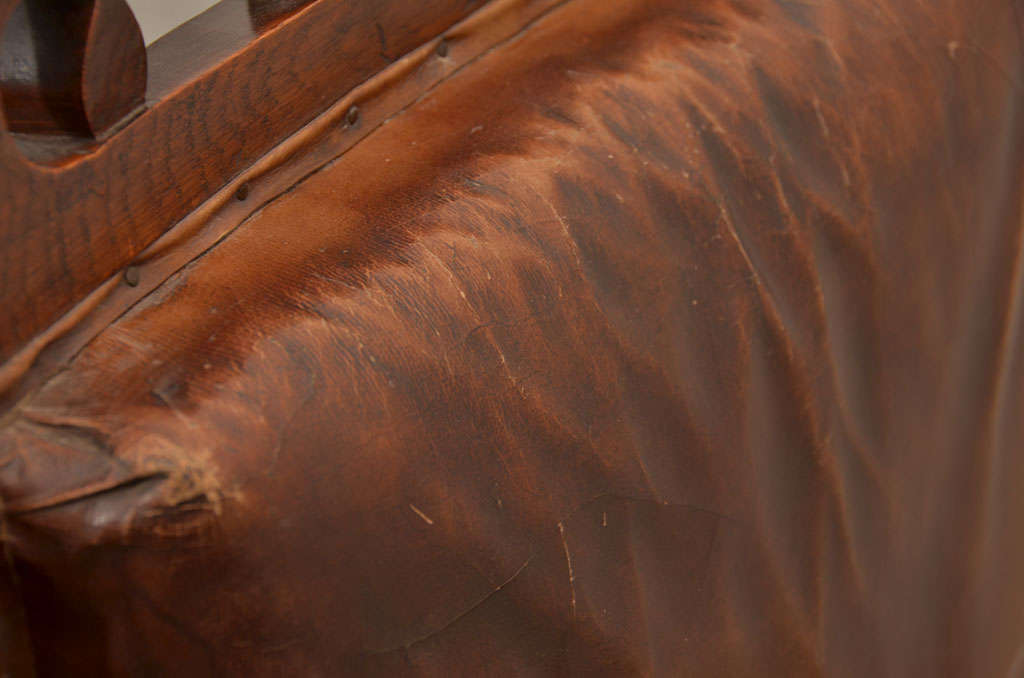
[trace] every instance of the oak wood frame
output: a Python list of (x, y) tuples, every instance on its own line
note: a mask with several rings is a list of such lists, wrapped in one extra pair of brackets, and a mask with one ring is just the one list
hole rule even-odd
[[(132, 285), (131, 263), (140, 252), (274, 146), (328, 108), (344, 94), (409, 51), (435, 37), (485, 3), (481, 0), (423, 0), (414, 4), (400, 0), (225, 0), (141, 51), (137, 27), (122, 0), (95, 0), (88, 24), (76, 31), (82, 51), (80, 62), (100, 62), (64, 83), (64, 98), (81, 109), (100, 111), (76, 125), (53, 123), (31, 130), (32, 110), (13, 126), (3, 111), (18, 110), (18, 94), (7, 88), (0, 114), (0, 370), (14, 362), (31, 363), (33, 339), (58, 324), (89, 294), (115, 277)], [(0, 23), (5, 23), (20, 0), (0, 0)], [(137, 100), (138, 74), (149, 70), (143, 103)], [(110, 49), (110, 36), (122, 36), (126, 49)], [(111, 84), (101, 73), (113, 74), (119, 79)]]

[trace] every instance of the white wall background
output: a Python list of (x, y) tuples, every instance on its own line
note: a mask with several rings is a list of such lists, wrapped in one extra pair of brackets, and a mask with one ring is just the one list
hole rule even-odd
[(141, 29), (146, 45), (150, 44), (163, 35), (217, 3), (219, 0), (127, 0), (128, 4), (134, 12)]

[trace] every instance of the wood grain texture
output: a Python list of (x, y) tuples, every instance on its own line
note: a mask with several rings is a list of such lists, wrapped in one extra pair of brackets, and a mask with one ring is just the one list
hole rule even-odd
[[(52, 145), (17, 142), (11, 134), (0, 134), (0, 305), (5, 315), (0, 330), (0, 363), (6, 360), (106, 279), (116, 275), (142, 249), (284, 137), (292, 133), (357, 84), (414, 47), (439, 34), (482, 3), (478, 0), (433, 0), (411, 3), (398, 0), (319, 0), (278, 15), (273, 23), (254, 25), (249, 0), (227, 0), (150, 46), (146, 110), (103, 144), (81, 147), (76, 156), (55, 158)], [(16, 2), (0, 1), (0, 21), (7, 19)], [(4, 116), (0, 129), (11, 129)]]

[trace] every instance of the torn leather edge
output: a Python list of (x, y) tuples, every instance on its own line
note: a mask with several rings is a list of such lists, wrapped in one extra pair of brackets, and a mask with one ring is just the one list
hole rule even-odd
[[(346, 94), (309, 123), (278, 144), (147, 247), (123, 270), (114, 274), (0, 367), (0, 428), (11, 422), (18, 404), (70, 362), (91, 340), (164, 282), (292, 188), (339, 158), (392, 118), (402, 113), (447, 79), (486, 54), (519, 37), (537, 21), (573, 0), (492, 0), (472, 14), (395, 62)], [(124, 284), (123, 277), (128, 267), (138, 276), (134, 285)], [(359, 113), (354, 121), (350, 113), (353, 109)]]

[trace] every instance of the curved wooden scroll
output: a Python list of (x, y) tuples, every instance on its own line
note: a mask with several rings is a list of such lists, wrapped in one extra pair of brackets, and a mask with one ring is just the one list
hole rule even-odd
[[(19, 0), (0, 0), (0, 25), (45, 54), (39, 63), (53, 65), (53, 54), (68, 50), (83, 65), (70, 76), (7, 78), (3, 93), (10, 112), (0, 112), (0, 412), (12, 401), (41, 349), (73, 321), (72, 308), (101, 286), (112, 284), (146, 247), (286, 137), (295, 132), (360, 83), (396, 59), (431, 40), (485, 3), (477, 0), (225, 0), (151, 45), (142, 60), (134, 22), (121, 0), (33, 0), (26, 8), (60, 5), (64, 29), (78, 47), (61, 46), (32, 25), (33, 11), (27, 11), (28, 27), (18, 28)], [(67, 136), (100, 140), (68, 148), (50, 140)], [(149, 63), (144, 108), (139, 112), (139, 83)], [(23, 43), (14, 42), (8, 52), (31, 59)], [(54, 115), (57, 100), (72, 113)], [(85, 3), (91, 11), (69, 12)], [(137, 111), (120, 128), (116, 122)]]
[(125, 0), (23, 0), (13, 11), (6, 25), (0, 50), (0, 82), (9, 130), (17, 132), (60, 134), (89, 137), (98, 137), (143, 105), (146, 82), (146, 52), (139, 27)]

